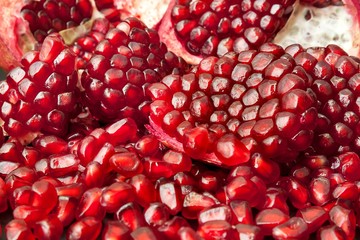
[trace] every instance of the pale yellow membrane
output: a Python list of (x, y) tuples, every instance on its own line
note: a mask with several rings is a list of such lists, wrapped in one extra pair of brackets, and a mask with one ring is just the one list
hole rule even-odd
[(359, 45), (354, 40), (354, 32), (360, 31), (353, 28), (358, 25), (353, 20), (353, 18), (346, 7), (342, 6), (331, 6), (324, 8), (318, 8), (296, 4), (292, 15), (284, 28), (279, 32), (274, 40), (274, 42), (284, 47), (288, 46), (295, 43), (298, 43), (305, 47), (326, 46), (329, 44), (335, 44), (343, 48), (350, 55), (358, 56), (359, 52)]

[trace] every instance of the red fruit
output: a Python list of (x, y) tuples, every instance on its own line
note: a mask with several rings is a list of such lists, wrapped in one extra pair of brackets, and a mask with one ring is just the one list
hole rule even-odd
[(316, 206), (310, 206), (310, 207), (299, 209), (297, 213), (296, 212), (296, 216), (301, 217), (306, 223), (308, 227), (308, 232), (311, 233), (317, 231), (329, 218), (329, 214), (322, 207)]
[(131, 237), (135, 240), (156, 240), (157, 238), (155, 234), (151, 228), (149, 227), (141, 227), (139, 228), (138, 228), (134, 231), (131, 233)]
[(146, 224), (142, 210), (136, 203), (130, 202), (119, 208), (115, 215), (115, 219), (116, 219), (123, 223), (132, 231), (133, 231), (141, 227), (147, 226), (146, 225)]
[(53, 32), (58, 32), (64, 29), (76, 26), (83, 22), (88, 21), (91, 17), (93, 12), (93, 8), (89, 0), (73, 1), (60, 1), (56, 0), (50, 1), (40, 0), (42, 1), (29, 1), (21, 10), (21, 14), (24, 19), (29, 23), (29, 27), (35, 38), (38, 42), (42, 42), (47, 35)]
[(235, 225), (236, 233), (237, 236), (238, 234), (239, 239), (243, 238), (247, 239), (246, 238), (255, 240), (259, 240), (263, 239), (263, 234), (262, 236), (261, 228), (257, 226), (248, 224), (244, 224), (238, 223), (240, 224)]
[(158, 196), (159, 194), (159, 199), (162, 203), (168, 207), (168, 210), (171, 215), (175, 215), (180, 212), (182, 208), (183, 202), (182, 203), (181, 189), (178, 185), (173, 182), (167, 182), (160, 184), (158, 192), (159, 191)]
[(12, 69), (8, 74), (6, 80), (1, 83), (0, 103), (1, 107), (1, 117), (4, 121), (4, 130), (11, 136), (25, 140), (28, 138), (33, 138), (33, 134), (40, 132), (64, 136), (68, 130), (67, 128), (71, 117), (76, 115), (78, 103), (78, 94), (76, 89), (77, 77), (75, 70), (75, 54), (69, 49), (65, 45), (61, 37), (57, 34), (52, 34), (46, 38), (40, 50), (36, 53), (39, 57), (26, 65)]
[(326, 239), (343, 240), (347, 239), (347, 237), (343, 230), (339, 227), (335, 225), (330, 225), (323, 227), (318, 230), (316, 237), (317, 240)]
[(179, 238), (178, 233), (182, 228), (190, 227), (188, 222), (183, 218), (178, 216), (174, 216), (174, 217), (166, 222), (162, 225), (157, 228), (158, 232), (165, 237), (170, 239), (171, 238), (177, 239)]
[(63, 232), (63, 227), (62, 223), (57, 217), (53, 215), (49, 215), (48, 217), (40, 221), (35, 223), (34, 227), (34, 234), (38, 239), (51, 240), (55, 240), (60, 239)]
[[(309, 80), (305, 75), (305, 70), (298, 66), (294, 66), (294, 61), (287, 55), (283, 55), (283, 51), (278, 45), (266, 44), (261, 46), (260, 51), (245, 51), (239, 54), (229, 54), (221, 58), (211, 57), (206, 58), (190, 73), (183, 75), (171, 75), (164, 78), (161, 83), (154, 84), (149, 88), (152, 95), (153, 102), (151, 106), (149, 130), (155, 135), (166, 145), (176, 150), (185, 152), (193, 158), (219, 165), (232, 166), (249, 161), (250, 154), (258, 152), (274, 161), (292, 161), (298, 152), (306, 149), (312, 142), (312, 136), (317, 116), (314, 97), (309, 88)], [(168, 114), (172, 114), (173, 124), (168, 126), (164, 125)], [(163, 94), (157, 94), (158, 89), (162, 89)]]
[(81, 84), (85, 91), (83, 96), (85, 105), (88, 106), (93, 115), (103, 121), (111, 122), (115, 119), (133, 116), (138, 123), (143, 123), (146, 119), (148, 112), (149, 98), (143, 94), (149, 83), (158, 82), (161, 78), (167, 74), (176, 73), (182, 73), (187, 69), (187, 65), (183, 60), (167, 50), (166, 46), (159, 41), (159, 37), (156, 31), (148, 28), (140, 20), (133, 18), (128, 18), (117, 25), (117, 28), (112, 28), (106, 33), (105, 38), (98, 43), (95, 53), (90, 60), (81, 79)]
[(295, 1), (288, 1), (276, 0), (274, 1), (265, 1), (257, 2), (243, 1), (239, 2), (235, 1), (171, 1), (167, 11), (162, 20), (159, 26), (159, 31), (161, 39), (171, 48), (171, 50), (184, 57), (187, 61), (195, 64), (199, 62), (202, 56), (216, 55), (221, 56), (230, 51), (234, 51), (238, 52), (250, 49), (256, 49), (262, 44), (271, 40), (284, 25), (292, 11), (292, 6)]
[(216, 204), (216, 203), (213, 198), (203, 195), (205, 194), (200, 194), (193, 191), (192, 191), (185, 196), (183, 203), (182, 214), (185, 218), (190, 219), (197, 219), (199, 213), (203, 210), (212, 206)]
[(116, 221), (107, 221), (104, 226), (101, 239), (105, 240), (108, 239), (129, 239), (131, 238), (130, 233), (130, 229), (124, 224), (120, 222)]
[(297, 217), (292, 217), (287, 221), (275, 227), (272, 231), (272, 236), (276, 239), (287, 239), (291, 240), (300, 239), (307, 239), (309, 235), (307, 223), (301, 218)]
[(349, 148), (353, 151), (360, 149), (360, 144), (358, 141), (360, 131), (356, 127), (359, 120), (360, 113), (357, 107), (358, 86), (360, 83), (360, 67), (359, 60), (349, 56), (344, 50), (335, 45), (329, 45), (324, 48), (313, 48), (303, 49), (298, 45), (291, 45), (285, 50), (293, 56), (297, 64), (303, 66), (313, 78), (312, 88), (317, 97), (319, 106), (318, 109), (319, 116), (317, 122), (314, 141), (312, 147), (317, 154), (321, 154), (330, 155), (338, 152), (342, 152)]
[(263, 234), (266, 235), (271, 235), (272, 231), (273, 228), (283, 223), (284, 223), (290, 219), (289, 215), (286, 214), (280, 210), (276, 208), (272, 208), (270, 209), (265, 209), (260, 211), (255, 218), (255, 221), (256, 225), (260, 227)]
[(111, 212), (116, 212), (121, 206), (129, 202), (132, 202), (135, 198), (134, 190), (133, 189), (130, 184), (128, 184), (124, 182), (116, 182), (104, 188), (101, 194), (100, 202), (103, 207), (105, 208), (106, 212), (113, 213)]
[(99, 220), (102, 220), (105, 216), (105, 208), (101, 205), (100, 200), (102, 194), (102, 190), (99, 188), (91, 188), (84, 192), (78, 204), (76, 211), (76, 219), (79, 220), (85, 217), (93, 217)]
[(198, 219), (199, 225), (201, 225), (205, 223), (210, 221), (221, 220), (231, 223), (232, 221), (232, 212), (229, 206), (225, 205), (220, 205), (216, 206), (213, 206), (207, 209), (202, 210), (199, 214)]
[(229, 207), (231, 208), (232, 216), (233, 214), (232, 221), (233, 223), (248, 224), (254, 224), (253, 214), (251, 210), (251, 208), (248, 202), (246, 201), (236, 200), (229, 202)]
[(24, 220), (16, 219), (14, 219), (7, 223), (5, 227), (5, 231), (6, 239), (11, 240), (16, 240), (14, 239), (21, 240), (35, 240), (35, 237), (30, 228), (26, 223)]
[(158, 227), (162, 225), (167, 221), (170, 219), (170, 213), (166, 205), (162, 203), (156, 202), (155, 202), (151, 204), (145, 209), (144, 210), (144, 217), (147, 224), (152, 227)]
[(233, 239), (235, 236), (235, 232), (231, 225), (226, 221), (222, 220), (212, 220), (214, 221), (209, 221), (204, 223), (199, 226), (197, 232), (200, 236), (206, 240), (213, 240), (221, 238), (228, 239)]
[(348, 209), (339, 205), (337, 205), (332, 208), (329, 213), (330, 222), (334, 223), (337, 226), (341, 228), (344, 232), (348, 240), (349, 239), (354, 239), (355, 235), (356, 223), (356, 219), (354, 211), (350, 209)]
[(68, 226), (75, 218), (75, 212), (77, 208), (78, 202), (75, 198), (69, 197), (59, 197), (58, 204), (53, 213), (54, 213), (61, 222), (64, 227)]
[(67, 231), (66, 235), (66, 239), (73, 240), (77, 239), (80, 240), (95, 240), (100, 234), (102, 225), (101, 220), (99, 220), (93, 217), (86, 217), (82, 219), (75, 222), (70, 225)]

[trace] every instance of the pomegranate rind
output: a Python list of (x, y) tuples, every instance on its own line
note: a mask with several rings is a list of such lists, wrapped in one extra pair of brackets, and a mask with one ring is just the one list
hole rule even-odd
[(344, 0), (344, 5), (340, 6), (330, 6), (322, 8), (318, 8), (313, 6), (298, 4), (300, 3), (295, 4), (293, 13), (284, 27), (276, 36), (273, 42), (282, 46), (286, 47), (292, 44), (300, 44), (304, 47), (324, 47), (330, 44), (334, 44), (339, 46), (345, 50), (350, 55), (360, 57), (360, 2), (357, 0)]
[(173, 8), (177, 1), (173, 0), (172, 0), (168, 6), (168, 8), (160, 23), (158, 25), (158, 31), (161, 41), (165, 43), (168, 48), (178, 56), (181, 56), (184, 60), (190, 64), (196, 65), (197, 64), (201, 61), (203, 57), (194, 55), (188, 52), (181, 43), (181, 42), (177, 40), (177, 37), (171, 19), (171, 13)]
[(23, 54), (29, 50), (33, 49), (36, 42), (30, 31), (28, 24), (25, 20), (21, 18), (20, 14), (21, 8), (25, 5), (26, 1), (24, 0), (16, 1), (12, 1), (2, 1), (2, 5), (0, 9), (0, 14), (2, 17), (0, 36), (0, 51), (2, 55), (0, 59), (0, 68), (3, 68), (4, 70), (8, 70), (15, 66), (18, 66), (21, 58)]

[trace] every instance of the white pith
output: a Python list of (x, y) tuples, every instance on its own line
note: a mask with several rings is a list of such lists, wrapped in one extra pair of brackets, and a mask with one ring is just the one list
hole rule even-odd
[(283, 29), (279, 32), (274, 40), (274, 42), (284, 47), (288, 46), (295, 43), (301, 44), (303, 47), (326, 46), (330, 44), (335, 44), (340, 46), (350, 55), (358, 56), (360, 46), (354, 41), (354, 33), (356, 24), (353, 17), (349, 12), (347, 8), (343, 6), (331, 6), (324, 8), (317, 8), (309, 6), (305, 6), (297, 3), (294, 8), (294, 12)]

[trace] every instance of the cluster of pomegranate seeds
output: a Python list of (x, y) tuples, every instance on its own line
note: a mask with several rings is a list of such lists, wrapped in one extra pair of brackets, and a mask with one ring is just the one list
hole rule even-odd
[(135, 18), (128, 18), (122, 21), (114, 28), (110, 28), (103, 39), (95, 46), (95, 50), (87, 65), (81, 80), (81, 84), (84, 89), (84, 105), (88, 107), (94, 116), (105, 122), (110, 122), (117, 118), (128, 117), (133, 117), (140, 124), (146, 123), (149, 110), (149, 103), (150, 99), (145, 94), (148, 84), (160, 81), (165, 75), (173, 73), (181, 74), (188, 70), (188, 65), (183, 59), (168, 51), (166, 45), (160, 42), (158, 34), (155, 30), (148, 28), (139, 20)]
[[(292, 11), (294, 0), (264, 0), (170, 1), (171, 19), (177, 35), (191, 53), (202, 59), (198, 65), (191, 66), (181, 57), (168, 50), (158, 33), (133, 16), (121, 21), (123, 3), (106, 0), (92, 2), (85, 0), (48, 1), (31, 1), (21, 10), (39, 44), (38, 49), (25, 54), (18, 67), (12, 69), (0, 84), (0, 117), (3, 123), (0, 129), (0, 233), (7, 239), (135, 239), (213, 240), (274, 239), (355, 239), (360, 221), (360, 149), (359, 106), (360, 60), (347, 54), (335, 45), (306, 49), (297, 44), (284, 48), (268, 42), (283, 27)], [(68, 46), (57, 32), (84, 23), (99, 9), (104, 18), (92, 20), (90, 29)], [(302, 0), (319, 7), (339, 4), (338, 0)]]
[(35, 38), (38, 42), (42, 42), (49, 33), (58, 32), (65, 29), (73, 27), (85, 22), (91, 18), (93, 10), (90, 0), (66, 0), (62, 1), (58, 0), (40, 0), (38, 1), (30, 1), (22, 8), (21, 13), (22, 17), (29, 23), (29, 27)]
[(243, 162), (247, 162), (253, 153), (258, 152), (277, 161), (292, 162), (297, 153), (308, 148), (312, 142), (313, 131), (317, 117), (316, 100), (310, 87), (311, 83), (304, 68), (300, 67), (292, 57), (285, 53), (283, 49), (273, 44), (263, 44), (258, 51), (252, 50), (244, 51), (238, 54), (227, 54), (220, 58), (214, 57), (205, 58), (189, 73), (182, 75), (177, 74), (168, 75), (159, 83), (152, 84), (149, 88), (149, 93), (152, 98), (150, 117), (151, 130), (166, 145), (184, 152), (196, 159), (201, 159), (220, 165), (232, 166)]
[(79, 91), (76, 86), (78, 81), (78, 76), (75, 70), (75, 61), (76, 55), (66, 46), (61, 37), (56, 33), (48, 35), (39, 51), (31, 51), (25, 54), (21, 62), (22, 66), (14, 68), (9, 72), (5, 81), (1, 82), (0, 87), (0, 94), (1, 118), (4, 122), (3, 126), (5, 131), (11, 136), (25, 139), (31, 135), (40, 132), (64, 136), (67, 132), (68, 127), (68, 123), (72, 117), (76, 116), (78, 111)]
[(311, 48), (305, 49), (298, 45), (291, 45), (285, 50), (293, 56), (297, 64), (303, 66), (307, 71), (307, 73), (311, 74), (314, 80), (311, 87), (316, 95), (318, 103), (318, 109), (319, 115), (316, 126), (314, 140), (310, 150), (320, 154), (332, 155), (338, 153), (350, 151), (354, 151), (360, 154), (360, 130), (359, 126), (360, 114), (359, 105), (360, 63), (360, 59), (349, 56), (340, 48), (334, 45), (330, 45), (326, 47)]
[(271, 40), (276, 33), (283, 27), (292, 11), (292, 6), (295, 1), (291, 0), (250, 1), (246, 0), (240, 1), (233, 0), (227, 1), (223, 0), (219, 1), (205, 0), (177, 0), (171, 12), (171, 17), (175, 30), (177, 36), (191, 54), (204, 56), (215, 55), (221, 56), (230, 51), (234, 51), (238, 52), (250, 49), (256, 49), (262, 44)]

